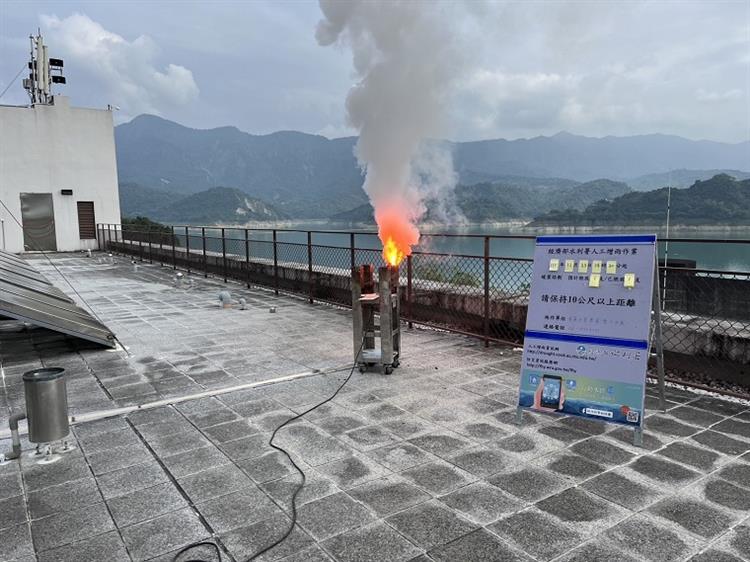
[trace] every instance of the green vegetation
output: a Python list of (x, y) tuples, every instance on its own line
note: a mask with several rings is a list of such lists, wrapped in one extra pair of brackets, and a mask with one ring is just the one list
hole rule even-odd
[[(560, 208), (583, 209), (598, 200), (616, 197), (630, 191), (627, 184), (604, 179), (581, 183), (570, 181), (538, 179), (532, 182), (530, 178), (509, 178), (500, 182), (457, 186), (455, 193), (456, 203), (461, 213), (469, 222), (499, 221), (537, 216), (541, 212), (545, 212)], [(372, 207), (368, 203), (346, 212), (333, 215), (332, 221), (355, 223), (374, 223)], [(433, 209), (429, 209), (423, 220), (441, 220)]]
[(463, 271), (456, 267), (451, 268), (439, 267), (432, 265), (426, 265), (417, 268), (415, 272), (415, 278), (431, 281), (456, 285), (460, 285), (474, 287), (478, 287), (482, 284), (479, 279), (470, 273)]
[[(726, 174), (719, 174), (706, 181), (697, 181), (688, 189), (672, 189), (670, 221), (673, 225), (750, 225), (750, 178), (740, 181)], [(539, 216), (533, 221), (532, 226), (610, 226), (633, 225), (660, 225), (665, 222), (668, 192), (667, 187), (648, 192), (631, 192), (609, 201), (597, 201), (583, 210), (555, 210)]]
[(172, 233), (172, 229), (171, 227), (152, 220), (144, 216), (138, 216), (134, 217), (122, 217), (121, 222), (122, 226), (130, 230), (146, 230), (156, 232)]
[(142, 217), (146, 215), (165, 222), (181, 224), (242, 224), (252, 221), (269, 221), (287, 218), (272, 206), (237, 189), (226, 187), (217, 187), (188, 195), (180, 195), (130, 183), (120, 184), (121, 211), (123, 216), (131, 216), (136, 215)]

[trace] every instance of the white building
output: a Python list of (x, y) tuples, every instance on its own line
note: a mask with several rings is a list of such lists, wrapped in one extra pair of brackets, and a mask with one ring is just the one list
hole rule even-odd
[[(73, 251), (97, 248), (95, 223), (120, 223), (120, 213), (112, 111), (70, 107), (68, 98), (56, 94), (49, 104), (35, 104), (31, 106), (0, 106), (0, 199), (15, 218), (0, 204), (0, 218), (4, 233), (0, 231), (0, 248), (13, 252), (36, 251)], [(16, 219), (23, 224), (22, 230)]]

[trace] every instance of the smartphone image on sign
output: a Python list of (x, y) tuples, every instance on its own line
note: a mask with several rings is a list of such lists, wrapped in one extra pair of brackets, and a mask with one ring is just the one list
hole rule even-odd
[(559, 410), (560, 406), (562, 385), (562, 378), (554, 375), (543, 375), (543, 385), (540, 403), (541, 407)]

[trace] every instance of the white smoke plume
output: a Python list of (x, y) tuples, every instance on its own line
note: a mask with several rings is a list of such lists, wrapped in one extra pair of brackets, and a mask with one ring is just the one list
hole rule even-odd
[(424, 213), (427, 198), (445, 202), (445, 193), (455, 187), (456, 179), (450, 154), (443, 143), (424, 142), (440, 135), (446, 102), (461, 74), (463, 49), (459, 47), (452, 23), (456, 5), (447, 2), (403, 1), (374, 2), (365, 0), (319, 0), (324, 18), (319, 22), (316, 32), (317, 43), (324, 46), (337, 44), (351, 48), (354, 68), (358, 81), (349, 92), (346, 104), (348, 123), (360, 132), (355, 154), (366, 173), (364, 187), (374, 208), (383, 244), (392, 236), (404, 254), (410, 253), (409, 247), (418, 241), (419, 234), (416, 223)]

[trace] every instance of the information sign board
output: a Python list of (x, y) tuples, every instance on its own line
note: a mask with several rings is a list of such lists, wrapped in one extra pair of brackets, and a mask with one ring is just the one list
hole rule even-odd
[(578, 416), (637, 427), (642, 424), (653, 293), (656, 235), (598, 235), (594, 236), (539, 236), (536, 242), (520, 380), (519, 407)]

